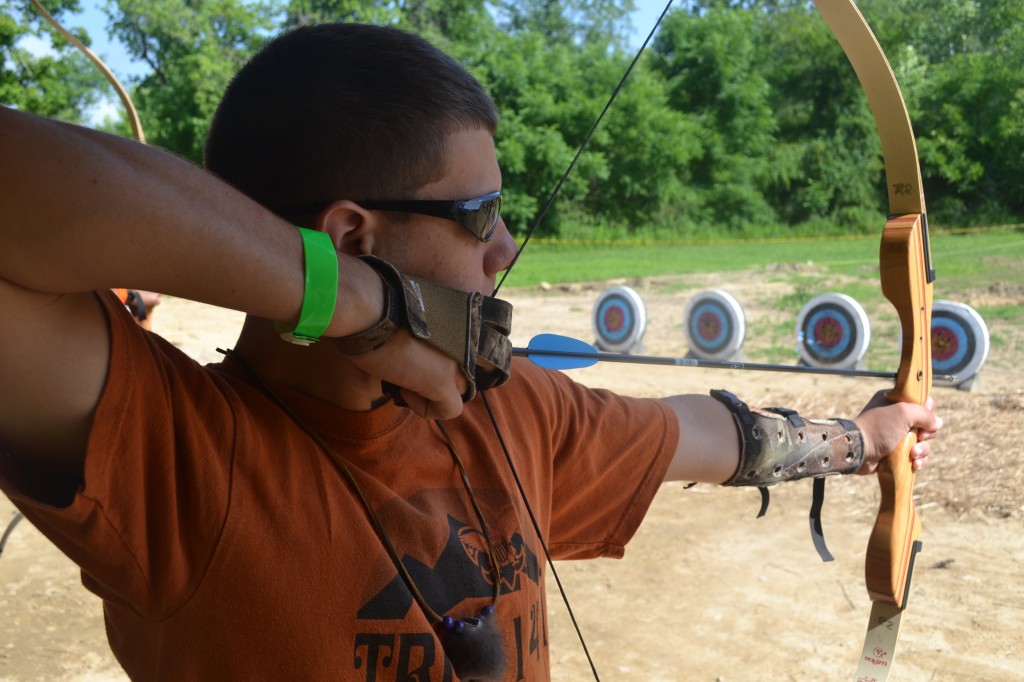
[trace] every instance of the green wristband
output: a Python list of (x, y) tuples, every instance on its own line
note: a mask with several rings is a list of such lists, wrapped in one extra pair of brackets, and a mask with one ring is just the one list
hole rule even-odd
[(287, 331), (277, 328), (284, 340), (300, 345), (309, 345), (316, 342), (327, 328), (333, 317), (337, 299), (338, 281), (338, 258), (331, 239), (327, 233), (300, 227), (298, 229), (302, 238), (305, 264), (305, 286), (299, 321), (293, 330)]

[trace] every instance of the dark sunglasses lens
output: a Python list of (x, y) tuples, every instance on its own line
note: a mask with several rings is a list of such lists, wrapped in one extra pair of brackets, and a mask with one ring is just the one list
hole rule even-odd
[(502, 205), (502, 198), (500, 194), (495, 193), (487, 196), (462, 201), (456, 210), (458, 221), (481, 241), (489, 241), (493, 236), (499, 218)]

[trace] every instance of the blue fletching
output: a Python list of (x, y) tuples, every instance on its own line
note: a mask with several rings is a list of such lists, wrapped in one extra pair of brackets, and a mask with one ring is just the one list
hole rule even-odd
[(578, 339), (560, 335), (545, 333), (533, 337), (528, 346), (528, 351), (544, 351), (558, 353), (569, 353), (573, 356), (550, 355), (529, 353), (528, 357), (535, 364), (544, 368), (558, 370), (575, 369), (589, 367), (596, 364), (599, 358), (596, 349), (589, 344)]

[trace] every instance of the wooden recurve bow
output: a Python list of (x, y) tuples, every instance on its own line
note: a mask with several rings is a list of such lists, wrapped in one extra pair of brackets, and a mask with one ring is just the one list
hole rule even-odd
[[(924, 404), (932, 389), (931, 340), (931, 315), (934, 272), (931, 264), (925, 204), (915, 140), (901, 91), (880, 45), (852, 0), (814, 0), (817, 7), (853, 65), (867, 97), (880, 135), (888, 187), (889, 215), (883, 231), (880, 253), (880, 275), (883, 294), (897, 308), (902, 328), (902, 353), (895, 386), (888, 395), (891, 400)], [(864, 647), (855, 677), (858, 682), (883, 682), (891, 671), (901, 616), (906, 606), (914, 560), (920, 548), (921, 527), (913, 499), (914, 475), (909, 454), (917, 436), (910, 432), (879, 466), (878, 479), (881, 490), (880, 509), (868, 543), (865, 564), (865, 582), (873, 605)]]

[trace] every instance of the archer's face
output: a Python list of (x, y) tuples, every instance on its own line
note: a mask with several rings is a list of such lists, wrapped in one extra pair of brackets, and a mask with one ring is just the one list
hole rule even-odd
[[(382, 227), (383, 235), (375, 254), (390, 261), (402, 272), (466, 291), (479, 291), (489, 296), (494, 288), (497, 275), (508, 266), (514, 256), (516, 247), (503, 221), (499, 219), (492, 240), (482, 243), (458, 223), (448, 219), (409, 213), (408, 220), (390, 223)], [(492, 136), (486, 130), (479, 129), (454, 133), (448, 140), (448, 172), (440, 180), (422, 187), (413, 199), (455, 200), (478, 197), (501, 189), (501, 174), (496, 158)]]

